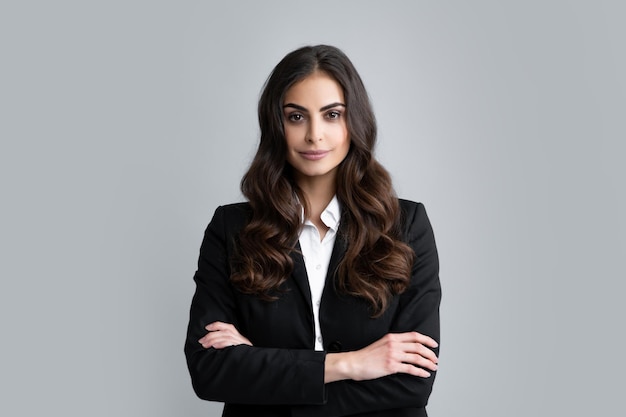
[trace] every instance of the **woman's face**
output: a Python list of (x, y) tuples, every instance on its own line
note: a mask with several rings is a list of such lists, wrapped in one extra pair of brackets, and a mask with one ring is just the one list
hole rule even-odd
[(284, 98), (283, 113), (284, 127), (287, 149), (287, 161), (294, 169), (295, 178), (297, 182), (321, 179), (328, 179), (334, 182), (338, 165), (342, 162), (348, 153), (350, 146), (350, 141), (346, 123), (346, 109), (343, 91), (341, 87), (334, 79), (322, 72), (315, 72), (295, 84), (287, 90)]

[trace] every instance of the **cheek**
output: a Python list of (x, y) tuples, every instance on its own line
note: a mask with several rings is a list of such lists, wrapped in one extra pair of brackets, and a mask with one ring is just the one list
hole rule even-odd
[(350, 148), (351, 142), (349, 135), (346, 128), (344, 127), (338, 135), (339, 140), (343, 148), (344, 146), (346, 150)]
[(284, 129), (285, 141), (286, 139), (287, 146), (291, 146), (299, 141), (302, 134), (297, 126), (285, 126)]
[(343, 150), (344, 155), (343, 160), (347, 156), (350, 150), (351, 144), (350, 140), (349, 139), (344, 143)]

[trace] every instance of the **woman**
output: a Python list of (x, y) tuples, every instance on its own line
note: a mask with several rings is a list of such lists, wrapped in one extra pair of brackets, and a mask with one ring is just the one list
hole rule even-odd
[(218, 207), (205, 233), (195, 277), (197, 288), (192, 303), (185, 352), (194, 390), (203, 399), (225, 402), (223, 416), (426, 416), (425, 406), (431, 391), (438, 360), (440, 286), (438, 276), (438, 258), (431, 227), (422, 204), (396, 199), (388, 172), (372, 157), (377, 127), (365, 87), (349, 59), (338, 48), (322, 45), (294, 50), (277, 65), (267, 81), (259, 102), (260, 146), (240, 186), (248, 202)]

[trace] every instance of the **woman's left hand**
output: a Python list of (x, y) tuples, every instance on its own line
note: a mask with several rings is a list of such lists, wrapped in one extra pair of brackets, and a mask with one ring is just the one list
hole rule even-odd
[(226, 347), (244, 344), (252, 347), (252, 343), (237, 330), (234, 325), (227, 323), (216, 321), (204, 327), (209, 333), (200, 339), (199, 342), (204, 348), (208, 348), (212, 347), (216, 349), (222, 349)]

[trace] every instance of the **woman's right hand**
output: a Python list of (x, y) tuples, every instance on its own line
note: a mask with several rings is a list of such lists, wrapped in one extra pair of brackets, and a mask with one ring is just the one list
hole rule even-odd
[(426, 378), (431, 375), (429, 371), (436, 371), (438, 367), (438, 359), (432, 349), (438, 346), (437, 342), (428, 336), (415, 332), (408, 332), (404, 333), (390, 333), (365, 348), (356, 351), (337, 353), (330, 353), (326, 355), (325, 372), (325, 383), (347, 379), (351, 379), (356, 381), (373, 379), (397, 373), (403, 373)]

